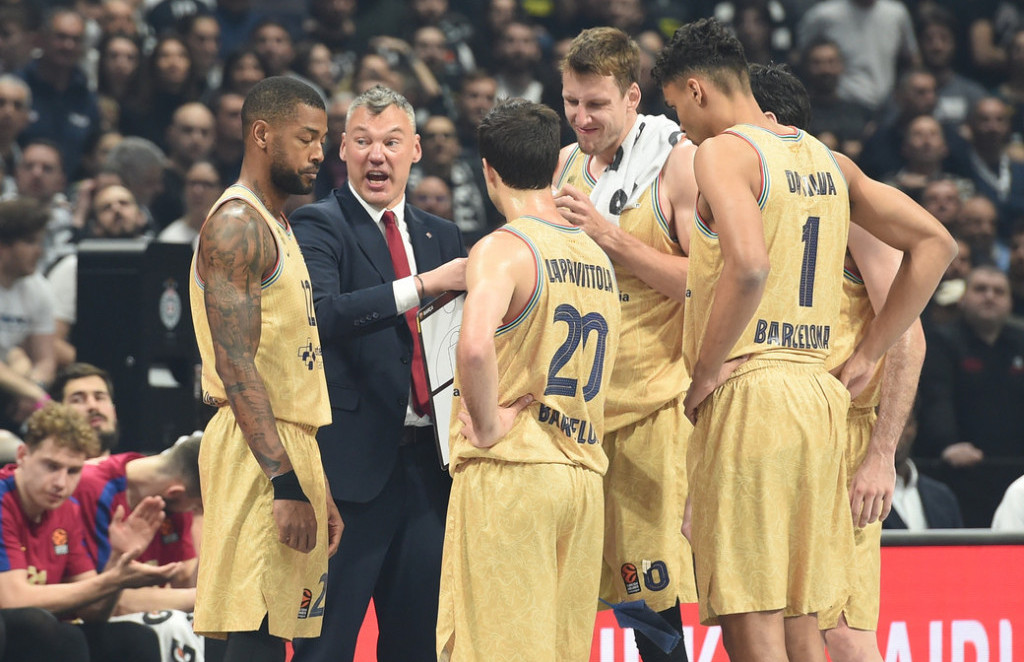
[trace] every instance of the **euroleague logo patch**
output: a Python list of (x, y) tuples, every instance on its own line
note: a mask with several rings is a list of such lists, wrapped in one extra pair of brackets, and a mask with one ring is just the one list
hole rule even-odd
[(62, 528), (56, 528), (51, 535), (51, 539), (55, 554), (59, 556), (62, 555), (67, 555), (69, 552), (69, 539), (67, 531)]
[(627, 594), (639, 593), (641, 589), (639, 580), (637, 567), (632, 563), (626, 563), (621, 566), (621, 573), (625, 586)]
[(644, 560), (641, 565), (643, 572), (639, 572), (637, 566), (632, 563), (626, 563), (621, 566), (621, 573), (625, 586), (627, 594), (633, 594), (641, 592), (641, 577), (643, 582), (643, 587), (650, 591), (662, 591), (670, 584), (668, 568), (664, 561), (658, 560), (654, 561)]
[(160, 533), (162, 544), (171, 544), (179, 541), (180, 537), (175, 529), (173, 521), (168, 518), (163, 521), (160, 527)]
[(316, 618), (323, 617), (324, 613), (323, 601), (325, 597), (327, 577), (325, 572), (320, 578), (320, 592), (314, 601), (312, 589), (307, 588), (303, 588), (300, 603), (297, 619)]
[(298, 618), (301, 619), (308, 618), (310, 606), (312, 601), (312, 591), (307, 588), (303, 588), (302, 593), (302, 597), (300, 603), (300, 608), (298, 612)]

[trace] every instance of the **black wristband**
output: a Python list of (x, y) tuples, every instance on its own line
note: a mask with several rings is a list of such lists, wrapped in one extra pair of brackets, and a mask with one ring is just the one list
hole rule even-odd
[(270, 479), (272, 484), (274, 495), (274, 500), (294, 500), (309, 503), (309, 500), (304, 493), (294, 470), (275, 476)]

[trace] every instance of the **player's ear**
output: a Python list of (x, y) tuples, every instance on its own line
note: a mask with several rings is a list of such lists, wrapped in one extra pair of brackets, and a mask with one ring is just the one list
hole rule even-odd
[(161, 495), (166, 502), (170, 502), (177, 499), (184, 498), (186, 495), (186, 489), (181, 483), (175, 483), (165, 489)]
[(638, 107), (642, 97), (642, 93), (638, 84), (634, 81), (626, 91), (626, 96), (627, 104), (630, 109), (635, 109)]
[(699, 106), (704, 104), (706, 96), (704, 86), (698, 79), (690, 77), (686, 82), (685, 88), (687, 92)]
[(490, 166), (486, 158), (482, 158), (482, 168), (486, 183), (493, 188), (500, 180), (500, 177), (495, 169)]
[(764, 115), (769, 119), (773, 121), (778, 123), (778, 120), (774, 112), (770, 111), (764, 111)]
[(256, 146), (262, 149), (266, 149), (269, 140), (268, 136), (270, 128), (268, 123), (264, 120), (258, 119), (253, 122), (251, 130), (251, 134)]
[(24, 460), (27, 456), (29, 452), (27, 444), (22, 443), (17, 446), (16, 452), (16, 461), (19, 467), (22, 465)]

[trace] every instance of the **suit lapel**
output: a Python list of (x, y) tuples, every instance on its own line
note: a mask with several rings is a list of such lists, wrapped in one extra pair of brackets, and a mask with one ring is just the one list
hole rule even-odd
[(440, 246), (436, 235), (430, 232), (420, 218), (420, 211), (409, 205), (405, 206), (405, 219), (408, 229), (417, 265), (417, 272), (422, 273), (440, 266), (441, 262)]
[(379, 274), (384, 282), (390, 282), (396, 279), (386, 241), (378, 226), (351, 192), (349, 185), (345, 183), (336, 194), (344, 218), (350, 223), (360, 249)]
[(907, 529), (907, 526), (895, 509), (892, 509), (883, 524), (883, 528), (900, 529)]
[(918, 489), (923, 510), (928, 528), (943, 528), (950, 524), (946, 521), (945, 514), (940, 507), (940, 501), (936, 499), (931, 485), (926, 481), (922, 481), (919, 476), (918, 483)]

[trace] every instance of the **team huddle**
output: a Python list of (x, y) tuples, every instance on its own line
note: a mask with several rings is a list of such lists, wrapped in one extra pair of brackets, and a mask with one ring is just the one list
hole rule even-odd
[[(499, 103), (478, 128), (487, 192), (508, 223), (476, 243), (465, 262), (450, 259), (446, 288), (467, 290), (458, 346), (450, 445), (451, 486), (444, 531), (434, 653), (440, 660), (587, 660), (599, 598), (612, 604), (641, 598), (680, 634), (679, 602), (699, 602), (701, 623), (721, 625), (726, 649), (733, 660), (825, 660), (825, 643), (833, 660), (877, 658), (879, 531), (893, 496), (893, 454), (921, 364), (919, 316), (956, 250), (941, 224), (900, 192), (867, 178), (854, 164), (805, 133), (799, 86), (785, 70), (749, 68), (738, 40), (713, 19), (683, 25), (657, 58), (653, 76), (680, 122), (639, 114), (639, 53), (631, 38), (613, 28), (586, 29), (573, 42), (563, 64), (563, 101), (578, 142), (560, 150), (559, 116), (548, 107), (515, 98)], [(357, 511), (337, 508), (321, 466), (315, 429), (362, 405), (323, 374), (333, 366), (321, 312), (348, 300), (324, 290), (299, 253), (319, 267), (329, 249), (302, 243), (310, 227), (296, 219), (297, 242), (280, 210), (288, 194), (310, 191), (326, 123), (323, 105), (292, 81), (268, 79), (254, 88), (243, 109), (247, 143), (241, 178), (218, 202), (204, 227), (194, 263), (193, 311), (204, 362), (204, 393), (221, 408), (207, 432), (200, 458), (205, 512), (195, 623), (197, 632), (228, 636), (228, 659), (262, 660), (261, 644), (328, 631), (333, 591), (344, 601), (346, 585), (327, 572), (327, 557), (359, 532)], [(402, 96), (376, 89), (356, 99), (350, 112), (341, 155), (371, 163), (350, 191), (396, 281), (383, 283), (395, 325), (407, 333), (399, 281), (416, 304), (435, 292), (442, 266), (429, 272), (405, 208), (396, 234), (387, 150), (399, 150), (414, 128), (412, 110)], [(400, 449), (417, 442), (416, 426), (426, 415), (415, 366), (397, 403), (407, 415)], [(682, 644), (667, 652), (636, 632), (644, 662), (686, 659)], [(359, 314), (350, 326), (379, 325), (377, 313)], [(416, 261), (410, 266), (395, 252), (403, 237)], [(349, 278), (343, 262), (332, 278)]]
[[(653, 70), (689, 141), (663, 118), (637, 116), (628, 38), (612, 29), (587, 30), (573, 42), (562, 69), (566, 113), (580, 141), (563, 150), (551, 198), (544, 187), (516, 180), (517, 169), (531, 162), (508, 146), (543, 136), (538, 128), (507, 136), (506, 152), (482, 153), (491, 196), (511, 222), (480, 242), (469, 256), (467, 299), (458, 365), (463, 410), (453, 422), (453, 497), (448, 520), (438, 637), (440, 659), (503, 660), (524, 636), (556, 660), (587, 659), (596, 594), (612, 602), (643, 596), (652, 607), (678, 622), (678, 600), (698, 599), (702, 624), (720, 623), (731, 659), (824, 659), (823, 630), (833, 659), (866, 659), (878, 618), (878, 553), (880, 522), (890, 507), (895, 439), (872, 436), (882, 387), (902, 389), (917, 373), (900, 362), (890, 371), (878, 364), (895, 341), (920, 342), (913, 325), (954, 253), (942, 226), (903, 195), (868, 179), (849, 161), (802, 132), (799, 118), (776, 120), (790, 109), (766, 107), (784, 71), (749, 71), (738, 42), (712, 20), (681, 27)], [(572, 259), (581, 229), (610, 257), (618, 280), (621, 316), (585, 290), (549, 287), (534, 265)], [(539, 410), (571, 411), (586, 406), (591, 424), (602, 431), (602, 453), (579, 447), (558, 430), (537, 423)], [(473, 598), (485, 582), (508, 589), (501, 602), (555, 618), (531, 629), (506, 610), (494, 614)], [(581, 467), (604, 475), (604, 550), (585, 504), (602, 496), (576, 477)], [(483, 123), (480, 138), (532, 111), (525, 102), (506, 102)], [(694, 561), (675, 528), (686, 510)], [(667, 659), (637, 636), (642, 659)], [(554, 491), (558, 483), (551, 466), (564, 465), (560, 480), (576, 491)], [(899, 395), (894, 415), (905, 420), (910, 405)], [(531, 362), (547, 355), (553, 360), (546, 374)], [(501, 560), (489, 564), (486, 550), (502, 548)], [(765, 106), (754, 97), (768, 86)], [(537, 578), (537, 562), (550, 574)], [(551, 227), (567, 236), (555, 242)]]

